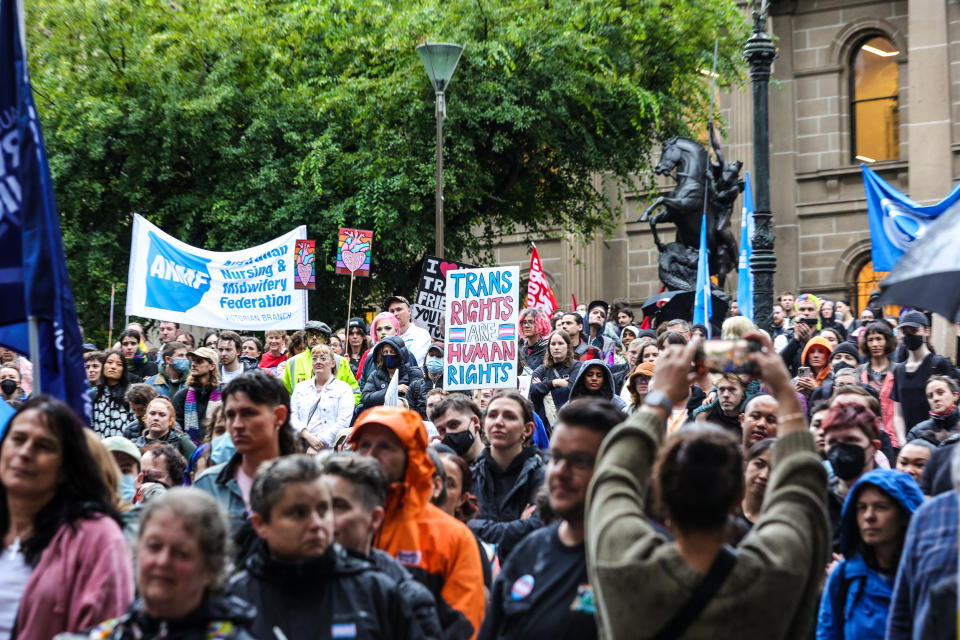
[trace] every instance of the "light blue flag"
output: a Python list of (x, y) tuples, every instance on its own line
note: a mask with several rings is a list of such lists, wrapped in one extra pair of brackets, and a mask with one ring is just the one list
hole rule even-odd
[(707, 243), (707, 218), (705, 212), (702, 217), (700, 236), (700, 242), (693, 321), (694, 324), (703, 324), (707, 327), (708, 337), (712, 337), (710, 322), (712, 314), (711, 285), (709, 271), (709, 261)]
[(745, 177), (745, 183), (741, 221), (740, 225), (741, 229), (740, 246), (738, 270), (738, 283), (737, 298), (739, 313), (753, 322), (753, 307), (754, 283), (753, 274), (750, 268), (750, 261), (752, 254), (752, 239), (754, 231), (754, 206), (749, 171), (747, 171)]
[(933, 205), (921, 206), (894, 188), (866, 165), (862, 164), (862, 171), (868, 209), (869, 224), (871, 236), (871, 254), (874, 271), (889, 271), (906, 251), (912, 246), (913, 241), (922, 236), (933, 221), (944, 213), (960, 205), (960, 184), (956, 185), (944, 199)]

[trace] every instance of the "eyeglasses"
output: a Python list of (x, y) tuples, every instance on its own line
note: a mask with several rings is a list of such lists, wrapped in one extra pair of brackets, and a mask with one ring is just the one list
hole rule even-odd
[(589, 455), (584, 453), (572, 453), (568, 455), (562, 454), (555, 451), (551, 451), (549, 465), (559, 467), (565, 460), (572, 470), (583, 472), (591, 470), (595, 465), (595, 457)]
[(519, 325), (526, 326), (530, 326), (534, 325), (534, 321), (532, 320), (526, 319), (528, 320), (522, 320)]

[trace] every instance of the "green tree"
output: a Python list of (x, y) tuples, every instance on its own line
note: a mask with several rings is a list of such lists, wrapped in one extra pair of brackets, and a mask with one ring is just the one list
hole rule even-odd
[(88, 332), (105, 326), (110, 282), (125, 282), (132, 214), (136, 211), (189, 244), (223, 250), (247, 247), (306, 223), (321, 260), (317, 292), (311, 296), (311, 316), (342, 324), (348, 278), (332, 275), (337, 229), (342, 226), (375, 229), (373, 277), (355, 283), (355, 300), (368, 300), (390, 291), (413, 293), (421, 259), (434, 245), (434, 96), (414, 47), (425, 39), (455, 41), (467, 47), (448, 93), (445, 159), (446, 253), (451, 257), (481, 262), (500, 234), (521, 230), (585, 239), (615, 224), (620, 203), (607, 201), (593, 184), (597, 175), (631, 184), (651, 174), (651, 149), (658, 139), (701, 129), (710, 91), (701, 70), (710, 67), (714, 37), (719, 37), (721, 82), (742, 81), (739, 49), (748, 31), (734, 0), (425, 0), (416, 3), (381, 0), (141, 0), (49, 0), (31, 5), (27, 16), (31, 71), (47, 142), (78, 311)]

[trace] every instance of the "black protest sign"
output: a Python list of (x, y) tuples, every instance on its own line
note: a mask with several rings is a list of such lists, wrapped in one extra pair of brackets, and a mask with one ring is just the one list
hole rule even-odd
[(470, 264), (429, 256), (425, 256), (422, 263), (421, 278), (416, 300), (412, 307), (412, 319), (415, 324), (429, 331), (434, 340), (443, 340), (443, 322), (445, 307), (446, 273), (453, 270), (476, 267)]

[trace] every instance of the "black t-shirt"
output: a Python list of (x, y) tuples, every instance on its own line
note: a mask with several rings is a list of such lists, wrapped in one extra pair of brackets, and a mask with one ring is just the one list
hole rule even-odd
[(892, 400), (900, 402), (907, 432), (920, 422), (929, 418), (929, 405), (926, 398), (925, 391), (926, 383), (930, 376), (935, 374), (950, 375), (952, 368), (949, 362), (941, 356), (929, 353), (913, 373), (906, 372), (906, 362), (899, 363), (894, 368), (894, 383), (891, 395)]
[(561, 542), (558, 535), (559, 522), (529, 534), (514, 549), (493, 585), (490, 604), (478, 640), (510, 639), (537, 640), (591, 640), (597, 638), (593, 591), (588, 579), (584, 544), (569, 548)]

